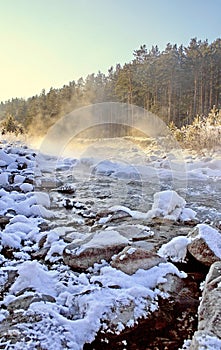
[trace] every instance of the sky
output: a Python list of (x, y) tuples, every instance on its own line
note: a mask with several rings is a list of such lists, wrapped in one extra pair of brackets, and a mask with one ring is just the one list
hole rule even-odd
[(221, 36), (221, 23), (220, 19), (221, 7), (221, 0), (0, 0), (0, 101), (5, 101), (12, 98), (27, 98), (40, 93), (44, 88), (47, 92), (51, 87), (59, 88), (73, 80), (77, 81), (81, 77), (85, 78), (89, 74), (100, 71), (107, 74), (109, 68), (119, 63), (123, 65), (133, 59), (133, 51), (137, 49), (144, 43), (149, 50), (154, 45), (158, 45), (161, 51), (165, 48), (167, 43), (188, 45), (190, 39), (196, 37), (202, 40), (208, 39), (210, 43)]

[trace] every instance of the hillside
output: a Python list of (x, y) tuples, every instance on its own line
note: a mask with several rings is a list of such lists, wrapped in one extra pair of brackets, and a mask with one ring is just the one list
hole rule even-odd
[(179, 128), (187, 124), (191, 124), (196, 116), (207, 116), (213, 107), (219, 108), (221, 104), (221, 38), (217, 39), (211, 43), (193, 38), (187, 47), (168, 43), (165, 49), (161, 52), (156, 45), (148, 51), (145, 44), (133, 52), (133, 60), (123, 65), (118, 64), (109, 68), (107, 76), (101, 72), (89, 74), (85, 79), (81, 78), (77, 81), (72, 81), (58, 89), (52, 88), (47, 92), (43, 89), (40, 94), (26, 99), (13, 98), (8, 101), (2, 102), (0, 106), (0, 119), (12, 116), (25, 132), (44, 135), (49, 127), (66, 114), (80, 107), (101, 102), (123, 102), (142, 107), (156, 114), (168, 124), (172, 122)]

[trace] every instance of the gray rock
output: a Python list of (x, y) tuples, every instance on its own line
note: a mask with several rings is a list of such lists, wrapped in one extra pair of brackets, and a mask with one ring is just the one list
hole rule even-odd
[(165, 259), (160, 257), (154, 252), (150, 252), (140, 248), (137, 248), (128, 246), (123, 249), (119, 254), (114, 257), (111, 263), (111, 266), (124, 272), (127, 274), (131, 275), (135, 273), (138, 269), (144, 269), (146, 270), (151, 268), (159, 264), (160, 263), (165, 262)]
[(208, 342), (215, 342), (215, 339), (221, 343), (221, 316), (220, 312), (221, 308), (221, 261), (213, 263), (206, 278), (205, 284), (203, 292), (202, 297), (198, 311), (198, 329), (195, 333), (191, 343), (190, 350), (196, 350), (201, 349), (202, 344), (206, 338)]
[(64, 263), (66, 264), (75, 270), (81, 271), (85, 271), (89, 267), (95, 265), (93, 264), (102, 260), (110, 261), (111, 257), (116, 254), (117, 254), (128, 245), (129, 241), (124, 237), (120, 235), (117, 231), (109, 230), (103, 230), (105, 231), (96, 232), (92, 234), (84, 240), (78, 240), (66, 246), (64, 250), (63, 255)]

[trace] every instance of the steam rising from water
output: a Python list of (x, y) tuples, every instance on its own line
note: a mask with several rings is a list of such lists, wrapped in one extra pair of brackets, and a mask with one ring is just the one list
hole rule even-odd
[[(119, 132), (124, 128), (126, 133), (127, 132), (132, 129), (136, 129), (147, 137), (159, 138), (170, 134), (164, 122), (154, 114), (145, 110), (145, 109), (131, 105), (120, 103), (110, 102), (106, 103), (101, 103), (81, 108), (70, 113), (65, 116), (57, 122), (50, 129), (43, 141), (40, 148), (42, 152), (58, 156), (63, 154), (64, 150), (71, 141), (76, 141), (77, 136), (87, 130), (87, 139), (91, 139), (99, 137), (98, 133), (95, 136), (95, 127), (99, 128), (101, 136), (101, 138), (108, 128), (110, 130), (109, 137), (113, 138), (119, 136)], [(112, 125), (119, 126), (111, 129)], [(131, 136), (127, 134), (123, 136)]]
[[(176, 150), (176, 156), (178, 156), (179, 162), (169, 162), (172, 179), (169, 180), (172, 182), (171, 188), (175, 190), (180, 187), (179, 180), (177, 176), (178, 172), (182, 173), (182, 188), (185, 177), (185, 164), (182, 160), (182, 152), (178, 144), (171, 134), (165, 123), (154, 114), (142, 108), (133, 105), (111, 102), (106, 103), (101, 103), (81, 108), (66, 115), (58, 121), (49, 129), (40, 146), (40, 153), (55, 156), (58, 161), (65, 157), (77, 158), (86, 160), (81, 164), (88, 165), (81, 168), (79, 177), (79, 167), (75, 167), (75, 178), (78, 168), (78, 180), (85, 178), (85, 175), (90, 178), (90, 172), (95, 168), (94, 164), (98, 165), (107, 161), (123, 164), (128, 169), (132, 169), (141, 184), (148, 181), (148, 176), (153, 178), (155, 182), (160, 183), (161, 179), (153, 169), (148, 173), (148, 155), (152, 146), (159, 150), (161, 155), (165, 153), (167, 154)], [(142, 170), (146, 167), (145, 171)]]

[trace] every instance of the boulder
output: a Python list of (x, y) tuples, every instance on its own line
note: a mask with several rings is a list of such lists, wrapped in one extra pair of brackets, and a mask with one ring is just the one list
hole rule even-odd
[(113, 255), (117, 254), (127, 246), (129, 242), (126, 238), (120, 235), (117, 231), (111, 230), (105, 230), (93, 233), (90, 236), (83, 240), (77, 240), (66, 246), (63, 253), (64, 263), (66, 264), (75, 270), (80, 271), (85, 271), (90, 267), (94, 265), (94, 263), (98, 263), (102, 260), (110, 261)]
[(220, 313), (221, 307), (221, 261), (216, 261), (218, 262), (213, 263), (206, 278), (203, 292), (202, 297), (198, 311), (198, 329), (195, 333), (191, 343), (190, 350), (196, 350), (201, 349), (203, 345), (212, 346), (207, 348), (211, 348), (217, 349), (221, 347), (216, 347), (216, 345), (221, 345), (221, 317)]
[(211, 266), (215, 262), (221, 260), (221, 234), (215, 229), (205, 224), (200, 224), (187, 236), (192, 239), (187, 248), (190, 254), (198, 261), (207, 266)]
[(10, 222), (11, 217), (3, 215), (0, 215), (0, 228), (3, 229), (4, 229), (6, 225)]
[(131, 275), (135, 273), (138, 269), (143, 269), (147, 270), (159, 264), (160, 263), (165, 262), (165, 259), (160, 257), (154, 252), (144, 250), (144, 249), (133, 247), (128, 246), (123, 249), (118, 255), (114, 256), (112, 261), (111, 262), (111, 266), (122, 271), (127, 274)]

